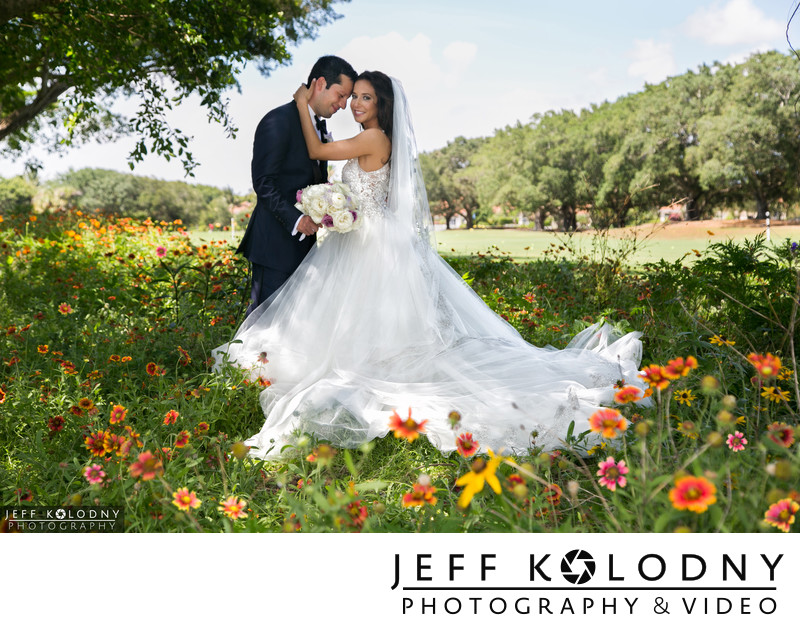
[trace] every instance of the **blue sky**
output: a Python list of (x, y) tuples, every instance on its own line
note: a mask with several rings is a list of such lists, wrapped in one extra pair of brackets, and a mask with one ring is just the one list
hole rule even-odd
[[(784, 31), (795, 0), (672, 0), (666, 3), (635, 0), (572, 1), (566, 3), (526, 0), (481, 1), (467, 0), (353, 0), (336, 6), (342, 18), (322, 28), (317, 38), (294, 46), (292, 63), (264, 77), (248, 66), (241, 75), (241, 94), (230, 92), (230, 112), (239, 129), (236, 139), (227, 139), (219, 125), (207, 121), (204, 110), (193, 99), (174, 112), (173, 124), (194, 137), (191, 148), (200, 164), (193, 182), (231, 187), (238, 193), (249, 192), (252, 133), (265, 111), (288, 101), (318, 56), (333, 53), (347, 58), (357, 70), (380, 69), (402, 80), (408, 95), (421, 151), (439, 148), (457, 136), (484, 136), (517, 121), (527, 122), (535, 112), (579, 108), (640, 90), (646, 82), (655, 83), (704, 63), (741, 61), (753, 52), (773, 49), (788, 52)], [(44, 165), (41, 175), (47, 179), (70, 168), (97, 167), (128, 171), (127, 157), (134, 140), (127, 138), (112, 144), (87, 144), (60, 154), (35, 154)], [(185, 179), (180, 163), (150, 156), (134, 173), (167, 179)], [(335, 114), (328, 127), (338, 139), (358, 132), (348, 110)], [(0, 159), (0, 176), (7, 177), (21, 173), (21, 164)], [(800, 47), (800, 15), (789, 34)], [(122, 113), (133, 111), (135, 103), (121, 101), (116, 105)]]

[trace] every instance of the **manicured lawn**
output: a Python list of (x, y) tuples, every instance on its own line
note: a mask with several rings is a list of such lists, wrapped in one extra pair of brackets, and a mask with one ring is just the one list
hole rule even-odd
[[(765, 226), (752, 222), (738, 222), (702, 221), (659, 225), (649, 225), (628, 229), (616, 229), (609, 232), (608, 247), (620, 248), (636, 234), (639, 246), (630, 258), (631, 263), (655, 262), (661, 260), (674, 261), (689, 253), (688, 262), (697, 257), (694, 251), (702, 251), (711, 243), (732, 239), (738, 243), (765, 232)], [(474, 255), (487, 252), (494, 246), (514, 259), (522, 261), (541, 258), (553, 244), (571, 243), (582, 251), (590, 251), (599, 239), (597, 233), (591, 231), (581, 232), (571, 236), (564, 233), (535, 231), (520, 229), (445, 230), (436, 232), (440, 255)], [(237, 243), (244, 232), (238, 231), (232, 239), (230, 232), (195, 231), (190, 235), (194, 244), (216, 240), (224, 240)], [(770, 236), (773, 241), (785, 239), (800, 240), (800, 224), (789, 224), (777, 225), (773, 223)]]

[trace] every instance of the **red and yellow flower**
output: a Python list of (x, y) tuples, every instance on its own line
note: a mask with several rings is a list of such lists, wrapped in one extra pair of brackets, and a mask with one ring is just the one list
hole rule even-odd
[(130, 443), (126, 437), (109, 432), (105, 432), (104, 445), (106, 453), (121, 457), (126, 456), (130, 448)]
[(795, 522), (795, 516), (800, 508), (800, 504), (788, 497), (771, 505), (765, 513), (765, 517), (764, 522), (779, 529), (784, 532), (788, 533), (792, 524)]
[(120, 423), (124, 421), (127, 413), (127, 409), (124, 406), (116, 404), (118, 405), (114, 405), (110, 413), (109, 424), (115, 424)]
[(188, 512), (191, 509), (196, 509), (201, 505), (202, 501), (198, 499), (194, 491), (189, 491), (187, 487), (183, 487), (172, 493), (173, 499), (172, 503), (180, 510)]
[(605, 408), (601, 408), (592, 414), (588, 420), (589, 425), (591, 430), (599, 433), (605, 438), (615, 438), (618, 434), (623, 432), (627, 429), (628, 423), (627, 419), (616, 410)]
[(170, 425), (175, 423), (179, 417), (179, 413), (175, 410), (171, 408), (165, 415), (163, 422), (164, 425)]
[(717, 503), (716, 488), (709, 480), (701, 476), (685, 476), (675, 480), (675, 487), (669, 491), (669, 498), (673, 506), (679, 510), (688, 510), (699, 514), (705, 512), (711, 504)]
[(411, 443), (418, 438), (420, 434), (425, 432), (424, 426), (429, 421), (425, 420), (418, 423), (412, 417), (411, 407), (409, 408), (407, 420), (402, 420), (394, 409), (390, 417), (389, 428), (394, 431), (395, 438), (402, 438)]
[(181, 356), (179, 361), (180, 365), (185, 366), (191, 363), (191, 358), (188, 352), (180, 346), (178, 346), (178, 352)]
[(747, 356), (748, 361), (755, 368), (762, 380), (768, 380), (777, 377), (781, 370), (781, 360), (769, 353), (763, 355), (752, 353)]
[(231, 496), (219, 503), (218, 510), (221, 512), (227, 517), (233, 520), (237, 520), (246, 516), (245, 509), (248, 503), (244, 500), (240, 500), (237, 496)]
[(466, 432), (459, 435), (456, 439), (456, 445), (458, 453), (462, 456), (466, 458), (473, 456), (479, 448), (479, 443), (473, 439), (473, 435), (469, 432)]
[(691, 369), (697, 368), (698, 364), (696, 358), (689, 356), (685, 358), (679, 357), (671, 360), (661, 369), (664, 376), (671, 380), (675, 380), (683, 376), (687, 376)]
[(140, 454), (135, 462), (130, 465), (129, 470), (132, 477), (141, 477), (143, 481), (151, 480), (157, 476), (163, 475), (163, 465), (160, 460), (149, 451)]
[(415, 483), (411, 492), (404, 494), (402, 501), (402, 507), (411, 507), (422, 506), (426, 504), (435, 505), (437, 502), (435, 495), (437, 488), (433, 486)]
[(69, 314), (73, 312), (73, 308), (67, 303), (62, 303), (58, 306), (58, 310), (61, 314), (65, 315)]
[(616, 403), (622, 405), (635, 402), (641, 400), (643, 393), (641, 389), (632, 385), (623, 385), (622, 387), (618, 388), (614, 394), (614, 399)]
[(670, 382), (669, 378), (664, 374), (662, 366), (652, 364), (644, 369), (643, 367), (640, 377), (648, 384), (652, 387), (662, 390), (669, 386)]
[(100, 431), (94, 432), (84, 438), (85, 447), (89, 450), (91, 454), (98, 457), (102, 457), (106, 454), (107, 450), (105, 446), (105, 440), (108, 432), (104, 431)]
[(51, 432), (57, 432), (63, 430), (65, 421), (64, 417), (60, 415), (48, 418), (48, 426)]
[(146, 371), (148, 375), (153, 376), (160, 376), (165, 375), (166, 371), (153, 362), (149, 362), (146, 366)]
[(175, 448), (183, 448), (187, 446), (189, 442), (190, 438), (190, 433), (186, 430), (181, 430), (178, 434), (175, 441)]
[(794, 444), (795, 438), (794, 428), (791, 426), (781, 422), (774, 422), (767, 426), (767, 438), (776, 444), (783, 447), (788, 448)]

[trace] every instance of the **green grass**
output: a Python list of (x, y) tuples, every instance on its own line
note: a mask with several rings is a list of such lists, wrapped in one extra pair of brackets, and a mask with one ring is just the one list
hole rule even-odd
[[(541, 258), (552, 245), (570, 242), (586, 251), (591, 250), (596, 233), (590, 231), (577, 233), (571, 236), (563, 233), (513, 229), (462, 229), (435, 232), (441, 256), (471, 256), (486, 252), (494, 246), (515, 260), (524, 261)], [(631, 264), (637, 266), (647, 262), (674, 261), (688, 254), (687, 262), (696, 257), (695, 251), (701, 252), (711, 244), (731, 238), (738, 243), (763, 231), (761, 227), (734, 228), (723, 230), (714, 229), (714, 235), (709, 235), (702, 229), (692, 231), (704, 233), (700, 236), (690, 237), (672, 236), (678, 230), (672, 225), (665, 230), (656, 225), (649, 237), (642, 238), (652, 230), (647, 226), (640, 229), (640, 245), (628, 259)], [(232, 240), (230, 232), (194, 231), (190, 234), (194, 244), (219, 240), (237, 244), (244, 232), (239, 231)], [(776, 226), (771, 228), (771, 239), (776, 242), (787, 238), (800, 240), (800, 226)], [(628, 230), (616, 230), (608, 239), (608, 246), (613, 249), (623, 246), (632, 232)]]

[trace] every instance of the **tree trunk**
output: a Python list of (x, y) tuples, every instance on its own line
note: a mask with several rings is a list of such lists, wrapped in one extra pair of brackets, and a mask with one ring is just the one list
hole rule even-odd
[(542, 208), (537, 210), (534, 214), (534, 229), (537, 231), (544, 231), (544, 223), (546, 219), (546, 210)]
[(700, 214), (699, 210), (696, 205), (695, 199), (691, 197), (687, 199), (686, 208), (686, 219), (690, 221), (699, 220), (700, 218)]
[(562, 226), (564, 231), (569, 232), (573, 232), (577, 229), (576, 212), (569, 204), (563, 203), (560, 209), (560, 213), (562, 218)]
[(756, 197), (757, 219), (766, 219), (767, 213), (769, 209), (767, 200), (761, 195), (757, 193)]

